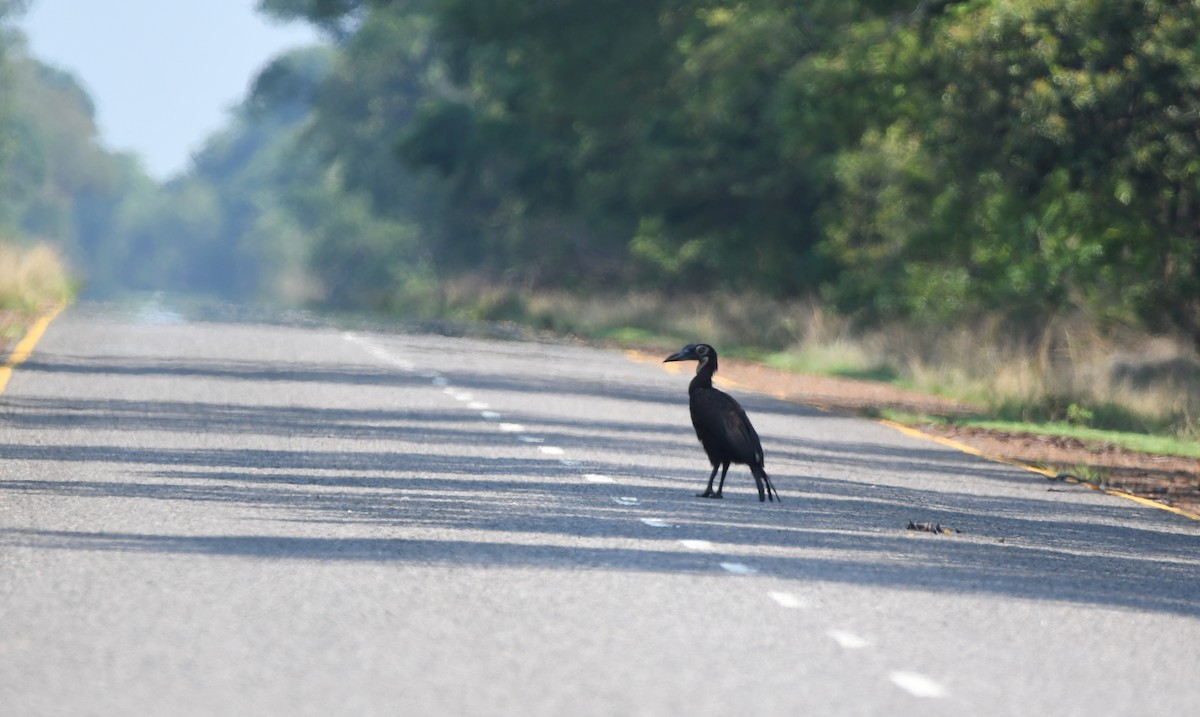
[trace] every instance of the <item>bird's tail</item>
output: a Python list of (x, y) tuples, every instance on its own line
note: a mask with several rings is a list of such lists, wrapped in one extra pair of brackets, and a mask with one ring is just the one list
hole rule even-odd
[(782, 502), (768, 475), (765, 471), (762, 465), (751, 465), (751, 471), (757, 485), (760, 498), (760, 502), (768, 499)]

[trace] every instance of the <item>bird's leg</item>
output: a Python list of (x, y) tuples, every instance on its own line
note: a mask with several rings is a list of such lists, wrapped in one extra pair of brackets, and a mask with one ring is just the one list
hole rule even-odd
[(704, 498), (715, 497), (720, 497), (719, 494), (713, 493), (713, 484), (719, 465), (714, 465), (706, 489), (703, 493), (697, 495)]
[(766, 495), (764, 491), (763, 479), (759, 476), (757, 471), (752, 469), (752, 475), (755, 481), (759, 497), (760, 502), (764, 502), (766, 498)]
[(765, 484), (767, 497), (774, 501), (781, 501), (779, 496), (768, 476), (764, 472), (763, 481)]
[[(726, 475), (730, 465), (727, 461), (723, 466), (720, 483), (716, 492), (712, 497), (717, 498), (722, 498), (723, 485), (725, 481)], [(715, 467), (714, 469), (714, 476), (715, 474)]]

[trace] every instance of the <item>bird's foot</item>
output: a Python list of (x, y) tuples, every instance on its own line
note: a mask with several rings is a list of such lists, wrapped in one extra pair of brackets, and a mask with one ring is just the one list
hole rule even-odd
[(706, 491), (702, 493), (696, 495), (699, 497), (705, 498), (720, 499), (724, 496), (718, 492)]

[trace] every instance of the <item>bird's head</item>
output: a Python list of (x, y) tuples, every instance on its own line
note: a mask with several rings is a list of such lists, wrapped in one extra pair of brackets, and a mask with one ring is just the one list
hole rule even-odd
[(699, 362), (698, 370), (711, 362), (715, 364), (717, 356), (716, 350), (708, 344), (699, 343), (701, 344), (690, 344), (684, 347), (680, 350), (664, 359), (664, 362), (668, 362), (694, 360)]

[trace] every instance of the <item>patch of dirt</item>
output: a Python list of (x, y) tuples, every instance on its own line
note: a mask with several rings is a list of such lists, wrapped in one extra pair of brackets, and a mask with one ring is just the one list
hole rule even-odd
[[(930, 424), (917, 427), (924, 433), (952, 440), (971, 447), (987, 456), (1046, 470), (1066, 482), (1093, 489), (1113, 489), (1137, 495), (1200, 516), (1200, 460), (1131, 451), (1115, 445), (1087, 442), (1072, 438), (1035, 435), (969, 427)], [(835, 412), (876, 416), (882, 408), (944, 416), (967, 415), (977, 410), (971, 405), (875, 382), (823, 376), (810, 376), (778, 370), (748, 361), (722, 360), (719, 375), (737, 385), (791, 401), (815, 406)]]

